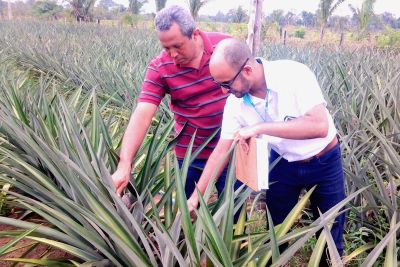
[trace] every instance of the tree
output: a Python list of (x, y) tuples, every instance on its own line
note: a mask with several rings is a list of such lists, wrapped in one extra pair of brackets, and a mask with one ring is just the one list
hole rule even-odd
[(280, 9), (276, 10), (274, 10), (270, 15), (266, 17), (266, 22), (269, 23), (273, 23), (281, 27), (284, 25), (284, 20), (285, 22), (284, 15), (284, 11)]
[(217, 22), (226, 22), (228, 21), (227, 17), (228, 16), (223, 13), (224, 12), (218, 11), (216, 15), (214, 16), (209, 17), (214, 21)]
[(301, 12), (301, 16), (302, 24), (306, 27), (314, 27), (316, 23), (316, 15), (311, 12), (303, 11)]
[(289, 11), (289, 13), (288, 11), (284, 17), (283, 16), (284, 22), (284, 24), (287, 25), (295, 25), (297, 18), (296, 14), (293, 13)]
[(11, 20), (13, 18), (11, 6), (11, 0), (8, 0), (8, 19)]
[(247, 21), (249, 17), (248, 15), (242, 6), (240, 6), (236, 9), (233, 9), (229, 10), (226, 16), (227, 16), (229, 22), (238, 23), (243, 23)]
[(211, 0), (188, 0), (189, 8), (190, 11), (194, 19), (196, 20), (198, 16), (198, 13), (201, 8), (202, 7), (210, 1)]
[(362, 36), (366, 33), (368, 26), (372, 20), (372, 19), (376, 18), (373, 10), (373, 6), (376, 0), (364, 0), (362, 4), (361, 9), (356, 8), (349, 4), (349, 7), (352, 11), (354, 15), (357, 20), (359, 29), (359, 35)]
[(396, 19), (393, 14), (388, 12), (384, 12), (384, 13), (380, 15), (380, 18), (383, 24), (393, 28), (396, 28)]
[(350, 17), (336, 16), (332, 16), (329, 21), (328, 24), (329, 27), (333, 27), (336, 32), (343, 32), (343, 30), (349, 30), (351, 24)]
[(4, 17), (5, 16), (6, 2), (5, 2), (1, 0), (0, 1), (0, 17)]
[(59, 14), (63, 9), (63, 7), (59, 5), (55, 2), (47, 0), (43, 1), (37, 1), (33, 6), (33, 14), (39, 17), (44, 18), (48, 18), (52, 17), (56, 19), (57, 19), (57, 14)]
[(107, 10), (110, 10), (118, 7), (118, 4), (112, 0), (100, 0), (99, 4), (98, 5), (98, 6), (103, 8)]
[(166, 4), (167, 0), (155, 0), (156, 8), (156, 10), (157, 12), (164, 8)]
[(72, 8), (72, 12), (74, 16), (78, 22), (83, 20), (84, 21), (92, 21), (93, 18), (92, 11), (96, 0), (70, 0), (68, 1)]
[(129, 0), (129, 11), (133, 14), (137, 15), (139, 14), (142, 7), (147, 1), (148, 0)]
[(317, 11), (320, 22), (320, 41), (322, 42), (324, 35), (325, 29), (329, 18), (337, 7), (346, 0), (320, 0), (318, 12)]

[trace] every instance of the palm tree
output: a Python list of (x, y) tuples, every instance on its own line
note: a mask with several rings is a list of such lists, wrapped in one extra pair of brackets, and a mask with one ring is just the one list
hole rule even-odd
[(199, 10), (207, 3), (211, 0), (188, 0), (189, 8), (192, 15), (194, 19), (196, 19), (198, 15)]
[(329, 18), (337, 7), (346, 0), (336, 0), (338, 1), (332, 0), (320, 0), (318, 12), (319, 17), (321, 25), (320, 34), (320, 41), (322, 42), (327, 22)]
[(357, 20), (359, 28), (359, 33), (361, 37), (366, 31), (368, 26), (371, 21), (371, 20), (375, 15), (373, 9), (374, 4), (376, 0), (364, 0), (362, 4), (361, 9), (356, 8), (349, 4), (349, 7), (352, 11)]
[(156, 8), (156, 10), (157, 12), (164, 8), (166, 4), (167, 0), (155, 0)]
[(129, 0), (129, 11), (133, 13), (131, 14), (136, 14), (137, 16), (140, 12), (140, 10), (142, 7), (147, 1), (148, 0)]

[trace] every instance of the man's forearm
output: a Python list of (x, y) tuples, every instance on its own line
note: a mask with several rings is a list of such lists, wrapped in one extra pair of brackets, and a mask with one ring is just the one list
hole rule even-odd
[(208, 160), (201, 176), (197, 184), (197, 186), (202, 195), (204, 193), (212, 177), (218, 178), (227, 164), (229, 159), (227, 154), (232, 144), (233, 140), (221, 140), (210, 156)]
[(197, 185), (198, 188), (202, 195), (203, 195), (212, 177), (215, 177), (216, 181), (218, 179), (226, 165), (227, 165), (228, 160), (227, 159), (222, 162), (223, 158), (224, 157), (218, 156), (210, 162), (211, 156), (201, 176)]
[(130, 122), (124, 134), (124, 135), (121, 146), (120, 155), (120, 159), (119, 164), (131, 164), (131, 163), (144, 139), (144, 137), (147, 131), (148, 127), (135, 127), (135, 123), (133, 121), (132, 124), (132, 126)]
[(137, 108), (132, 115), (130, 119), (129, 123), (125, 132), (123, 138), (120, 151), (120, 160), (118, 166), (130, 166), (135, 156), (143, 141), (149, 127), (152, 119), (157, 108), (155, 105), (144, 103), (146, 104), (139, 104)]
[(248, 137), (262, 134), (267, 135), (274, 136), (282, 138), (291, 139), (302, 140), (314, 138), (321, 138), (325, 137), (328, 133), (329, 126), (326, 108), (323, 104), (316, 106), (304, 115), (290, 121), (280, 122), (281, 121), (259, 123), (259, 124), (248, 127), (248, 132), (254, 132), (246, 134), (246, 129), (239, 131), (240, 134), (244, 134)]

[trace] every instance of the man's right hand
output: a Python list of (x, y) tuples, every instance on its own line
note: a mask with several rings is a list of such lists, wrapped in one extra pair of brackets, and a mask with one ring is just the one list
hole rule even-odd
[(121, 146), (120, 155), (120, 160), (116, 172), (112, 175), (112, 179), (117, 191), (116, 191), (118, 195), (121, 195), (123, 190), (127, 185), (130, 179), (131, 175), (132, 161), (141, 145), (154, 115), (157, 109), (157, 105), (144, 102), (140, 102), (137, 106), (135, 110), (132, 114), (126, 130), (124, 134)]
[(130, 166), (128, 167), (118, 167), (116, 171), (112, 176), (112, 178), (115, 188), (116, 186), (116, 191), (119, 196), (121, 196), (123, 191), (127, 185), (130, 179), (131, 175), (131, 168)]
[(188, 208), (190, 213), (194, 212), (194, 210), (196, 210), (198, 206), (199, 200), (199, 196), (198, 198), (197, 192), (193, 192), (191, 196), (187, 201)]

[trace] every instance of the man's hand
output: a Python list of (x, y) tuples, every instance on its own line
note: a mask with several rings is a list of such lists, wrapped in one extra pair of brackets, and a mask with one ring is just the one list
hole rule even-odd
[(120, 195), (125, 187), (126, 187), (130, 179), (132, 161), (135, 157), (136, 153), (139, 149), (144, 139), (146, 133), (151, 123), (153, 117), (157, 109), (157, 105), (144, 102), (140, 102), (137, 106), (135, 110), (132, 114), (122, 140), (121, 148), (120, 153), (120, 160), (116, 172), (112, 175), (112, 179), (115, 186), (117, 190), (117, 194)]
[(193, 210), (196, 210), (198, 206), (199, 200), (197, 193), (198, 192), (193, 192), (191, 196), (188, 200), (187, 202), (189, 211), (191, 213), (195, 211)]
[(116, 191), (119, 196), (121, 196), (123, 190), (124, 190), (128, 183), (130, 179), (131, 173), (131, 166), (127, 167), (118, 167), (116, 171), (112, 176), (112, 179), (117, 191)]
[(241, 129), (237, 132), (236, 133), (234, 137), (234, 141), (237, 142), (241, 143), (245, 142), (245, 140), (249, 139), (249, 138), (257, 136), (259, 134), (258, 131), (258, 125), (254, 125), (252, 126), (246, 127)]

